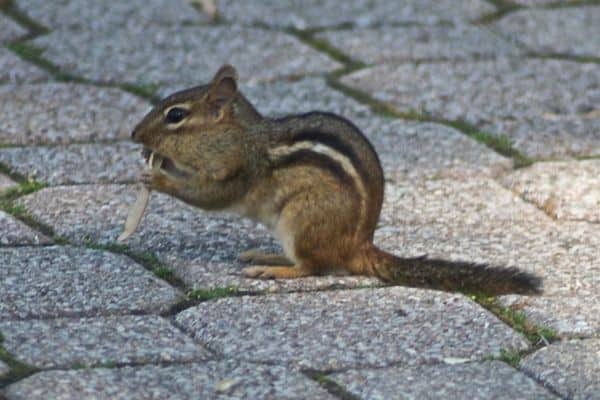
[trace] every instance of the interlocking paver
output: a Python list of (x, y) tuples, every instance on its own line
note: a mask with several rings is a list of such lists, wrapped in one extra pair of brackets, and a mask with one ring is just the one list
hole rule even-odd
[(50, 244), (52, 241), (41, 233), (35, 231), (20, 221), (0, 209), (0, 247), (6, 246), (27, 245), (37, 245)]
[(4, 15), (0, 11), (0, 27), (2, 27), (0, 30), (0, 45), (7, 42), (17, 39), (27, 33), (27, 30), (21, 26), (11, 19)]
[(178, 26), (174, 27), (155, 27), (142, 31), (126, 28), (98, 32), (88, 31), (76, 32), (66, 29), (60, 29), (35, 40), (31, 43), (44, 49), (44, 56), (65, 70), (95, 81), (124, 82), (139, 84), (174, 85), (194, 86), (208, 81), (223, 63), (228, 62), (238, 67), (241, 80), (271, 80), (277, 78), (327, 72), (335, 69), (341, 65), (287, 34), (256, 28), (244, 28), (233, 26), (202, 27), (198, 26)]
[(241, 363), (230, 361), (210, 361), (205, 363), (165, 366), (128, 367), (117, 369), (86, 369), (74, 371), (48, 371), (36, 374), (7, 388), (6, 395), (9, 400), (26, 399), (30, 400), (51, 398), (69, 400), (78, 400), (82, 398), (92, 398), (100, 400), (161, 400), (167, 398), (186, 400), (223, 398), (236, 399), (334, 399), (323, 388), (300, 373), (280, 366)]
[(178, 26), (206, 21), (206, 17), (192, 7), (188, 0), (130, 0), (123, 2), (108, 2), (92, 0), (70, 0), (62, 1), (60, 5), (42, 0), (16, 0), (17, 5), (32, 18), (43, 24), (50, 29), (71, 29), (75, 31), (106, 31), (126, 26), (141, 32), (159, 26), (167, 25)]
[(11, 189), (15, 188), (19, 185), (7, 176), (1, 173), (0, 174), (0, 195)]
[(597, 86), (600, 79), (600, 68), (594, 63), (578, 63), (560, 60), (516, 59), (502, 59), (491, 61), (449, 63), (385, 65), (358, 71), (341, 79), (344, 83), (368, 92), (381, 100), (390, 102), (402, 111), (416, 110), (439, 118), (464, 120), (492, 133), (507, 135), (516, 148), (533, 157), (551, 157), (575, 155), (591, 155), (600, 153), (600, 115), (597, 108), (598, 100)]
[(385, 369), (367, 370), (355, 370), (334, 374), (329, 377), (340, 384), (352, 393), (362, 399), (367, 400), (400, 398), (423, 399), (488, 399), (492, 398), (510, 400), (517, 398), (524, 399), (559, 399), (532, 379), (499, 361), (475, 362), (452, 365), (439, 364), (435, 365), (425, 365), (407, 368), (402, 366)]
[(385, 27), (374, 29), (359, 29), (328, 31), (318, 34), (319, 38), (325, 39), (339, 49), (353, 58), (369, 64), (377, 64), (386, 62), (480, 59), (519, 54), (518, 48), (494, 34), (484, 27), (478, 27), (460, 24), (460, 25), (425, 26)]
[(565, 54), (570, 55), (600, 57), (600, 41), (590, 39), (600, 37), (600, 7), (566, 7), (568, 8), (538, 9), (525, 10), (513, 13), (498, 21), (493, 25), (499, 32), (524, 44), (528, 49), (541, 54)]
[(479, 359), (499, 352), (501, 348), (525, 349), (529, 346), (525, 339), (485, 310), (461, 295), (399, 287), (390, 288), (343, 290), (309, 293), (280, 294), (226, 298), (200, 304), (177, 315), (176, 321), (196, 338), (226, 357), (247, 360), (293, 364), (302, 367), (322, 370), (384, 366), (394, 363), (416, 365), (451, 358)]
[(0, 270), (0, 291), (3, 295), (0, 301), (0, 320), (46, 317), (118, 314), (141, 312), (161, 313), (180, 300), (179, 292), (127, 257), (102, 251), (79, 248), (54, 246), (52, 247), (32, 247), (0, 248), (0, 259), (2, 263)]
[(349, 23), (365, 26), (389, 23), (414, 23), (435, 24), (444, 22), (475, 19), (496, 10), (491, 4), (481, 0), (413, 0), (399, 2), (384, 0), (374, 0), (367, 2), (360, 0), (349, 0), (341, 3), (335, 0), (270, 0), (258, 2), (245, 2), (241, 3), (234, 0), (221, 0), (217, 3), (219, 12), (226, 20), (238, 23), (251, 24), (259, 23), (280, 27), (292, 26), (300, 29), (339, 25)]
[[(600, 263), (597, 256), (600, 241), (597, 226), (584, 222), (554, 221), (535, 206), (523, 202), (520, 198), (493, 181), (484, 179), (473, 179), (466, 181), (441, 179), (409, 183), (388, 184), (380, 228), (375, 234), (376, 242), (384, 248), (406, 256), (414, 256), (428, 254), (432, 257), (476, 262), (501, 266), (511, 265), (540, 275), (544, 281), (544, 294), (539, 297), (507, 296), (502, 298), (505, 303), (525, 312), (532, 321), (555, 329), (562, 335), (592, 335), (600, 332), (600, 296), (598, 290), (600, 286)], [(573, 305), (567, 309), (561, 307), (567, 300)]]
[(0, 329), (4, 338), (3, 347), (19, 361), (38, 368), (63, 368), (112, 364), (178, 362), (199, 361), (210, 357), (209, 353), (172, 325), (166, 319), (155, 316), (114, 316), (97, 318), (10, 321), (0, 322)]
[(577, 400), (582, 399), (598, 399), (600, 394), (600, 339), (589, 339), (556, 343), (541, 349), (525, 358), (521, 363), (521, 367), (524, 371), (566, 398)]
[(14, 144), (69, 143), (75, 141), (104, 141), (119, 138), (128, 138), (133, 127), (145, 113), (149, 107), (148, 103), (132, 95), (117, 89), (67, 83), (48, 83), (31, 85), (8, 85), (0, 86), (0, 144)]
[[(145, 216), (138, 230), (127, 242), (132, 249), (141, 253), (148, 252), (155, 254), (191, 287), (205, 288), (228, 286), (234, 286), (249, 290), (285, 291), (362, 285), (378, 283), (377, 279), (348, 277), (306, 278), (302, 279), (269, 281), (244, 278), (240, 272), (243, 265), (236, 260), (237, 254), (257, 246), (267, 251), (279, 251), (278, 247), (267, 230), (248, 221), (235, 217), (205, 213), (165, 195), (153, 193)], [(78, 243), (88, 240), (104, 243), (114, 242), (122, 230), (129, 209), (135, 198), (136, 188), (130, 185), (84, 185), (73, 187), (60, 187), (48, 188), (22, 199), (21, 203), (40, 221), (53, 227), (56, 233)]]
[[(22, 60), (22, 59), (6, 48), (0, 47), (0, 84), (9, 83), (35, 82), (47, 79), (49, 77), (47, 73), (38, 67)], [(0, 127), (0, 132), (3, 130)]]
[(511, 162), (507, 159), (451, 128), (436, 124), (411, 122), (374, 116), (368, 107), (328, 87), (322, 78), (307, 78), (296, 82), (285, 82), (281, 81), (243, 86), (242, 91), (261, 113), (268, 116), (280, 116), (293, 113), (300, 113), (318, 110), (333, 112), (348, 118), (359, 127), (374, 145), (383, 164), (387, 179), (401, 179), (435, 175), (452, 176), (470, 176), (476, 174), (495, 175), (511, 167)]
[(568, 220), (582, 220), (596, 223), (600, 223), (600, 188), (598, 184), (598, 178), (600, 174), (600, 160), (595, 159), (591, 160), (537, 163), (527, 168), (520, 169), (502, 179), (503, 185), (516, 193), (526, 200), (534, 204), (553, 218)]
[(13, 170), (42, 182), (52, 185), (94, 183), (131, 182), (138, 180), (141, 171), (144, 165), (143, 159), (140, 155), (141, 147), (128, 142), (110, 144), (80, 144), (53, 146), (15, 147), (0, 149), (0, 162)]

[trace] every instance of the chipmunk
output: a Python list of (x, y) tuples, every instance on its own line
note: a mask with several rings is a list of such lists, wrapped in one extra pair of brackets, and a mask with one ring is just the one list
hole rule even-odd
[(162, 100), (132, 131), (132, 140), (144, 145), (143, 156), (159, 161), (142, 174), (142, 182), (148, 189), (167, 193), (201, 209), (230, 211), (266, 225), (281, 242), (285, 255), (249, 251), (241, 254), (240, 258), (255, 265), (244, 268), (241, 273), (248, 278), (289, 279), (344, 271), (353, 275), (375, 276), (392, 283), (450, 291), (477, 292), (493, 295), (513, 293), (526, 294), (539, 294), (540, 278), (514, 268), (491, 267), (465, 262), (454, 262), (425, 258), (401, 258), (377, 248), (373, 243), (374, 232), (380, 215), (384, 193), (384, 176), (380, 162), (374, 148), (357, 127), (347, 120), (332, 113), (314, 112), (275, 119), (263, 117), (238, 89), (236, 69), (229, 65), (223, 65), (209, 84), (178, 92)]

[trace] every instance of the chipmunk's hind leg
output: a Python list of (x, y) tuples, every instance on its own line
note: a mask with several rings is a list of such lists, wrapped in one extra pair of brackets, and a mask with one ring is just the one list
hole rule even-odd
[(255, 265), (261, 265), (284, 266), (288, 265), (291, 266), (295, 264), (287, 257), (283, 254), (265, 253), (258, 249), (252, 249), (247, 251), (243, 252), (238, 255), (238, 260), (242, 262), (249, 263)]
[(308, 268), (300, 266), (253, 266), (242, 269), (242, 273), (245, 277), (261, 279), (291, 279), (309, 276), (314, 274), (311, 268)]

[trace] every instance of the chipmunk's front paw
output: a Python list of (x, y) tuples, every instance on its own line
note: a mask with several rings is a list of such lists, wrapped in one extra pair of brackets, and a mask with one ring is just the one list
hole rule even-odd
[(242, 273), (245, 277), (249, 278), (262, 279), (274, 279), (278, 277), (273, 273), (273, 267), (261, 266), (253, 266), (251, 267), (247, 267), (242, 269)]
[(290, 279), (308, 276), (311, 275), (310, 270), (301, 267), (293, 266), (253, 266), (242, 269), (242, 274), (246, 277), (260, 279)]
[(149, 170), (143, 170), (140, 175), (140, 182), (145, 186), (148, 188), (152, 188), (153, 178), (153, 171)]

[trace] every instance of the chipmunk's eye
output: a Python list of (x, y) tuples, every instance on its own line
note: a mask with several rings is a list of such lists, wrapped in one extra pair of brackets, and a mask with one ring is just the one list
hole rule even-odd
[(177, 107), (172, 107), (167, 113), (165, 117), (165, 122), (168, 124), (175, 124), (180, 122), (188, 115), (189, 111), (183, 108)]

